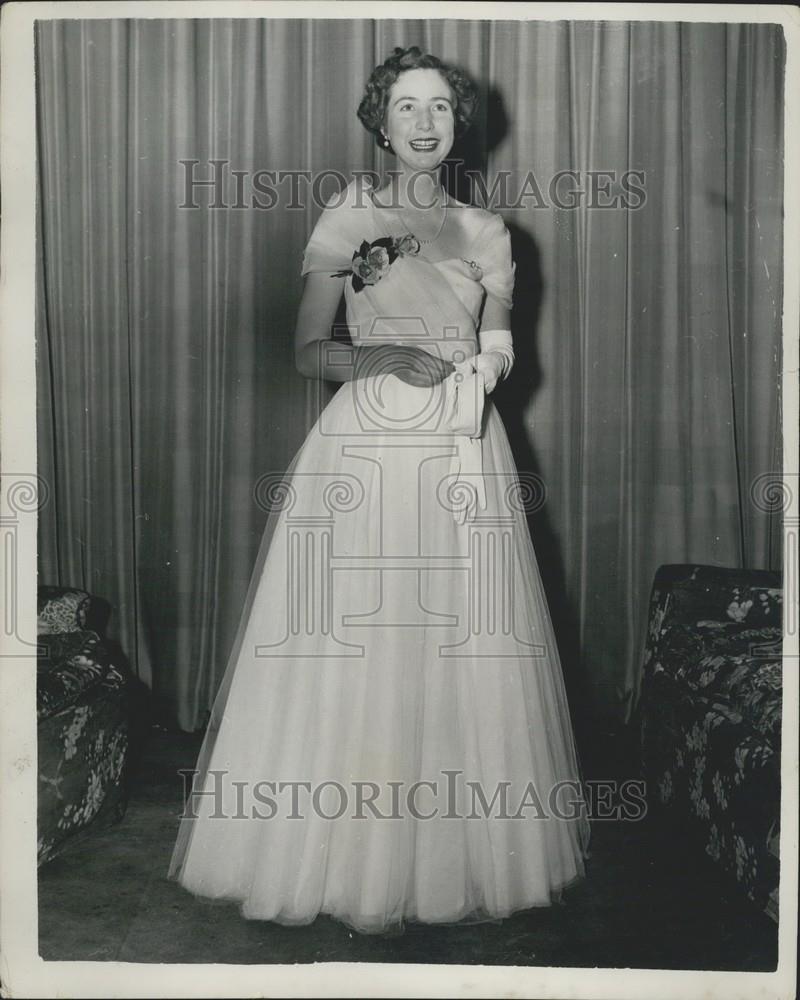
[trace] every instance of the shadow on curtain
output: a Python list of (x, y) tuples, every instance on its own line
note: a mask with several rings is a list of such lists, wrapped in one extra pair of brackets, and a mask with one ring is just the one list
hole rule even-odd
[[(627, 718), (636, 698), (647, 599), (654, 570), (664, 561), (775, 568), (781, 563), (781, 515), (758, 497), (759, 476), (781, 473), (780, 435), (783, 36), (777, 25), (361, 20), (222, 20), (39, 21), (37, 27), (39, 170), (37, 337), (39, 474), (47, 478), (52, 498), (40, 515), (39, 572), (43, 581), (81, 586), (112, 601), (119, 640), (154, 695), (158, 718), (189, 730), (203, 725), (227, 660), (267, 514), (255, 500), (262, 477), (285, 470), (316, 416), (318, 391), (294, 371), (292, 340), (303, 247), (319, 214), (308, 178), (318, 178), (324, 198), (339, 190), (333, 172), (391, 169), (354, 115), (365, 80), (394, 45), (416, 44), (470, 70), (484, 94), (482, 117), (457, 154), (459, 186), (478, 168), (512, 233), (517, 263), (514, 378), (496, 396), (521, 470), (541, 476), (547, 501), (530, 519), (576, 713), (617, 721)], [(306, 172), (281, 180), (274, 171)]]

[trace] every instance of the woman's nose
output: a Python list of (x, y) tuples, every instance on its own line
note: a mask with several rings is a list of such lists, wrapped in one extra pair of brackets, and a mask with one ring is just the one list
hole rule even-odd
[(432, 128), (432, 119), (431, 115), (429, 111), (421, 112), (421, 113), (417, 123), (418, 127), (428, 130), (428, 129)]

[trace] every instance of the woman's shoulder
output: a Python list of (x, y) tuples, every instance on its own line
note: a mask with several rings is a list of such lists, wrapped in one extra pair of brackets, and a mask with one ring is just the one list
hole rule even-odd
[(506, 224), (503, 217), (500, 213), (478, 206), (473, 206), (473, 224), (477, 232), (485, 236), (501, 234), (506, 228)]
[(447, 198), (448, 205), (466, 219), (475, 231), (479, 231), (489, 226), (498, 227), (505, 227), (504, 218), (498, 213), (474, 203), (462, 201), (448, 193)]
[(340, 177), (338, 189), (333, 190), (328, 197), (322, 199), (323, 211), (327, 213), (334, 213), (341, 216), (355, 212), (368, 210), (370, 206), (370, 193), (372, 189), (368, 176), (357, 176), (344, 184), (345, 177)]
[(361, 241), (368, 230), (370, 217), (370, 204), (364, 191), (355, 179), (326, 196), (319, 197), (323, 209), (315, 225), (315, 237), (342, 246), (348, 245), (354, 240)]
[(461, 225), (464, 238), (468, 240), (471, 247), (484, 246), (503, 236), (507, 231), (506, 225), (502, 216), (498, 213), (477, 205), (457, 201), (453, 200)]

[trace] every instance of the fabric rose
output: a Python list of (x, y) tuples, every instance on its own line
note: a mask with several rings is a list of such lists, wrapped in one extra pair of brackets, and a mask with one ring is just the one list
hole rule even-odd
[(409, 233), (397, 239), (396, 244), (397, 251), (400, 256), (415, 255), (419, 253), (420, 249), (420, 242), (416, 237)]
[(355, 292), (360, 292), (365, 286), (377, 284), (388, 272), (393, 262), (400, 256), (416, 255), (420, 249), (420, 243), (411, 233), (398, 237), (383, 237), (368, 243), (365, 239), (353, 255), (350, 268), (332, 273), (332, 277), (343, 277), (352, 276), (352, 286)]
[(368, 249), (365, 254), (362, 246), (362, 254), (353, 258), (352, 272), (365, 284), (376, 284), (388, 270), (391, 263), (386, 248), (381, 246)]

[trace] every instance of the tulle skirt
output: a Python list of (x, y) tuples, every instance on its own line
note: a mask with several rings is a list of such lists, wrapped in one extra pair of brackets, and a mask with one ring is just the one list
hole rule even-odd
[[(170, 874), (195, 895), (239, 901), (244, 917), (305, 925), (324, 912), (363, 932), (388, 931), (410, 920), (434, 923), (505, 917), (520, 909), (549, 905), (563, 888), (583, 876), (589, 833), (558, 651), (525, 516), (526, 507), (537, 502), (537, 486), (518, 476), (501, 418), (487, 399), (481, 443), (482, 479), (479, 491), (459, 469), (460, 439), (421, 417), (426, 394), (392, 377), (345, 383), (326, 407), (272, 498), (274, 508), (263, 549), (176, 844)], [(458, 512), (459, 493), (481, 494), (467, 521)], [(395, 423), (373, 419), (376, 406)]]

